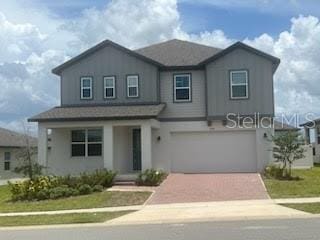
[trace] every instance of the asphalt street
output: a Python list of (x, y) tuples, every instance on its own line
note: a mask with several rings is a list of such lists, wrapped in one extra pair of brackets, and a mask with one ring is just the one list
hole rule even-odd
[(213, 239), (226, 240), (290, 240), (320, 240), (320, 218), (305, 218), (303, 219), (288, 219), (266, 220), (233, 221), (223, 222), (182, 223), (172, 224), (133, 225), (129, 226), (78, 226), (70, 228), (61, 227), (45, 229), (0, 229), (0, 240), (7, 240), (75, 240), (126, 239), (141, 240), (145, 239), (152, 240), (178, 239), (189, 240)]

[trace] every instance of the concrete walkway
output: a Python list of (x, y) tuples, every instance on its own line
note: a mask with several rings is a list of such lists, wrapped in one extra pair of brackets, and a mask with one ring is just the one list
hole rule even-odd
[(133, 206), (113, 207), (98, 208), (84, 209), (79, 209), (67, 210), (47, 211), (27, 212), (22, 212), (4, 213), (0, 213), (0, 217), (7, 216), (20, 216), (39, 215), (52, 215), (59, 214), (78, 213), (87, 213), (104, 212), (108, 212), (127, 211), (135, 211), (143, 209), (143, 205), (135, 205), (137, 206)]
[(299, 203), (320, 203), (320, 197), (312, 197), (308, 198), (292, 198), (278, 199), (274, 199), (274, 202), (278, 204), (282, 204)]
[(276, 204), (273, 200), (249, 200), (245, 201), (236, 201), (214, 202), (200, 203), (174, 204), (170, 204), (148, 205), (139, 211), (117, 218), (107, 222), (108, 225), (124, 225), (170, 223), (180, 223), (187, 222), (223, 220), (263, 219), (270, 218), (282, 218), (303, 217), (312, 216), (311, 214), (293, 209), (284, 207)]

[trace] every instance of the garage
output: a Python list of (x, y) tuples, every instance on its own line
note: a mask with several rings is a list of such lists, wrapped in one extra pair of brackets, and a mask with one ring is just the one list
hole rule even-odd
[(171, 133), (172, 151), (171, 168), (172, 172), (185, 173), (207, 173), (248, 172), (256, 172), (257, 170), (255, 131), (235, 131), (229, 132), (226, 131), (222, 132), (177, 132)]

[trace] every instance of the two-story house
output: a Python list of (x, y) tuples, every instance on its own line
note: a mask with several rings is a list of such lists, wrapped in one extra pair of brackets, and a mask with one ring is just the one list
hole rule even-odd
[[(50, 173), (59, 174), (75, 174), (100, 168), (112, 169), (124, 174), (152, 168), (173, 172), (201, 173), (206, 172), (260, 172), (272, 158), (270, 141), (266, 138), (274, 133), (272, 127), (261, 127), (262, 121), (271, 123), (274, 111), (273, 76), (280, 62), (279, 59), (239, 42), (225, 49), (221, 49), (180, 40), (172, 40), (136, 50), (130, 50), (111, 41), (106, 40), (57, 67), (52, 72), (60, 77), (61, 89), (61, 105), (28, 119), (38, 123), (39, 150), (38, 157), (41, 164), (47, 166)], [(251, 117), (255, 121), (248, 127), (243, 127), (243, 120), (233, 128), (230, 116)], [(265, 119), (255, 119), (256, 114)]]

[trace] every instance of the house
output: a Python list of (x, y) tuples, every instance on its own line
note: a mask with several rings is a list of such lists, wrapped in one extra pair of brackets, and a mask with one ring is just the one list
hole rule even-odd
[[(14, 172), (14, 169), (19, 166), (20, 162), (18, 158), (19, 158), (19, 153), (22, 148), (26, 147), (27, 142), (26, 139), (26, 135), (2, 128), (0, 128), (0, 179), (7, 179), (20, 177), (22, 176)], [(30, 146), (37, 147), (37, 139), (33, 137), (28, 136)]]
[(40, 164), (45, 165), (51, 174), (75, 174), (100, 168), (114, 169), (121, 174), (132, 173), (151, 168), (160, 169), (170, 172), (197, 173), (212, 172), (260, 172), (272, 158), (270, 141), (266, 139), (273, 134), (271, 119), (274, 115), (274, 103), (273, 76), (280, 62), (277, 58), (239, 42), (222, 49), (175, 39), (135, 50), (128, 49), (109, 40), (104, 41), (55, 68), (51, 71), (60, 77), (61, 91), (61, 105), (32, 117), (28, 121), (38, 122), (38, 157)]
[(300, 125), (304, 130), (304, 135), (306, 143), (307, 144), (312, 144), (313, 148), (313, 161), (316, 163), (320, 163), (320, 118), (313, 120), (311, 120)]
[(273, 124), (275, 135), (291, 131), (295, 132), (299, 132), (301, 129), (297, 127), (291, 125), (282, 121), (280, 121), (274, 120)]
[[(302, 147), (304, 148), (304, 157), (295, 161), (293, 164), (294, 169), (295, 168), (304, 168), (302, 169), (311, 168), (314, 166), (314, 159), (313, 154), (314, 150), (312, 145), (308, 143), (304, 143)], [(274, 120), (274, 135), (277, 136), (284, 133), (290, 132), (294, 132), (298, 133), (301, 129), (297, 127), (291, 125), (283, 121), (280, 121)], [(303, 138), (301, 138), (301, 141), (303, 141)]]

